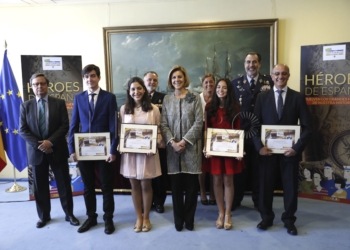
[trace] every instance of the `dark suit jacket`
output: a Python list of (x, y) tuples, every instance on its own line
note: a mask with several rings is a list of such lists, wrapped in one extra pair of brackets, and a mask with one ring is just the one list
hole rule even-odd
[(155, 91), (154, 92), (152, 96), (151, 103), (161, 105), (158, 107), (160, 112), (161, 114), (163, 101), (165, 94)]
[[(258, 95), (256, 103), (254, 112), (259, 120), (261, 125), (298, 125), (298, 120), (300, 120), (301, 130), (301, 134), (299, 139), (296, 143), (292, 148), (297, 152), (297, 155), (300, 159), (301, 154), (305, 147), (312, 134), (312, 130), (311, 117), (308, 108), (306, 104), (305, 97), (300, 93), (288, 88), (286, 95), (282, 116), (280, 121), (277, 114), (275, 98), (275, 94), (273, 88), (270, 90), (265, 92)], [(254, 138), (254, 142), (257, 152), (263, 147), (259, 133), (259, 136)]]
[(116, 132), (116, 120), (117, 104), (115, 95), (109, 92), (100, 89), (93, 116), (91, 117), (89, 106), (88, 91), (85, 91), (75, 96), (69, 135), (69, 150), (70, 154), (75, 153), (74, 142), (74, 133), (88, 133), (109, 132), (110, 134), (111, 146), (110, 153), (116, 156), (117, 150), (117, 139), (115, 138)]
[[(65, 137), (69, 128), (69, 120), (66, 105), (64, 100), (59, 99), (49, 96), (48, 99), (49, 116), (48, 137), (46, 140), (50, 141), (53, 145), (53, 151), (52, 155), (55, 161), (67, 160), (69, 156), (66, 138)], [(40, 144), (38, 141), (44, 140), (41, 137), (38, 125), (38, 120), (37, 103), (35, 98), (34, 98), (21, 104), (20, 109), (20, 135), (26, 142), (27, 153), (29, 164), (34, 165), (38, 165), (42, 162), (43, 154), (44, 153), (37, 149)]]
[(272, 89), (274, 84), (270, 76), (263, 75), (259, 73), (259, 75), (258, 79), (256, 83), (255, 82), (256, 86), (253, 93), (250, 89), (250, 83), (249, 83), (246, 75), (244, 75), (240, 77), (233, 80), (232, 82), (235, 94), (236, 100), (240, 104), (239, 100), (241, 97), (242, 103), (240, 110), (242, 112), (249, 112), (253, 113), (256, 100), (257, 97), (259, 93), (264, 92), (263, 89), (262, 91), (264, 85), (268, 85)]

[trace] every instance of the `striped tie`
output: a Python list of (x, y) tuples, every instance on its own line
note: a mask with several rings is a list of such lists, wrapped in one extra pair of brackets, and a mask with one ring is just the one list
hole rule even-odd
[(39, 112), (39, 127), (40, 133), (43, 139), (45, 139), (47, 136), (46, 125), (45, 108), (45, 101), (44, 99), (40, 99)]
[(277, 91), (279, 95), (278, 94), (277, 109), (278, 117), (280, 120), (283, 112), (283, 102), (282, 93), (285, 91), (283, 90), (277, 90)]

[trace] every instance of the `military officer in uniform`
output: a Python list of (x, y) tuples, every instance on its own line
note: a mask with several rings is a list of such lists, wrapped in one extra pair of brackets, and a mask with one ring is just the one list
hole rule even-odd
[(252, 139), (254, 131), (251, 131), (252, 127), (252, 115), (254, 111), (254, 105), (258, 94), (264, 91), (271, 89), (273, 86), (273, 82), (270, 76), (264, 75), (258, 72), (262, 64), (260, 53), (250, 52), (245, 56), (244, 66), (246, 74), (234, 79), (232, 82), (237, 100), (240, 106), (241, 118), (241, 129), (244, 129), (246, 132), (244, 144), (244, 149), (246, 154), (244, 157), (246, 168), (243, 172), (234, 176), (234, 200), (232, 206), (232, 210), (240, 206), (243, 198), (246, 185), (247, 184), (252, 187), (252, 199), (254, 203), (254, 207), (258, 208), (259, 198), (259, 173), (257, 161), (257, 153), (255, 150)]
[[(164, 213), (164, 205), (166, 198), (166, 193), (167, 171), (167, 165), (166, 152), (165, 148), (158, 148), (160, 160), (162, 175), (153, 179), (152, 182), (153, 196), (153, 200), (152, 204), (155, 209), (156, 213)], [(160, 92), (155, 91), (158, 86), (158, 76), (156, 72), (152, 71), (149, 71), (144, 74), (144, 82), (148, 91), (152, 104), (154, 104), (158, 107), (160, 112), (162, 111), (162, 105), (165, 94)]]

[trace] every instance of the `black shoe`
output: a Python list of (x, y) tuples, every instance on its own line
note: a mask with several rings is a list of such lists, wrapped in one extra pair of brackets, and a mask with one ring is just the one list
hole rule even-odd
[(105, 221), (105, 228), (104, 232), (109, 235), (110, 234), (112, 234), (115, 230), (114, 223), (113, 225), (113, 220), (107, 220), (109, 221)]
[(241, 206), (241, 203), (234, 203), (233, 205), (232, 203), (231, 211), (233, 211), (237, 208)]
[(97, 225), (97, 219), (95, 218), (88, 218), (83, 224), (77, 231), (77, 232), (82, 233), (87, 231), (92, 227), (96, 225)]
[(52, 219), (49, 217), (49, 218), (41, 220), (41, 219), (37, 222), (36, 226), (37, 228), (41, 228), (45, 226), (47, 223), (48, 222)]
[(265, 221), (261, 221), (257, 226), (258, 229), (263, 230), (267, 230), (268, 228), (269, 227), (270, 227), (274, 224), (271, 222)]
[(155, 207), (155, 211), (158, 213), (164, 213), (164, 206), (162, 205), (156, 205)]
[(216, 205), (216, 200), (209, 200), (209, 205)]
[(185, 224), (185, 228), (190, 231), (193, 231), (194, 227), (194, 225), (192, 224)]
[(175, 224), (175, 227), (177, 231), (182, 231), (183, 227), (183, 225), (177, 224)]
[(209, 203), (207, 199), (205, 200), (201, 200), (202, 205), (208, 205)]
[(70, 224), (74, 226), (78, 226), (80, 224), (77, 218), (72, 214), (73, 215), (66, 215), (65, 220), (65, 221), (70, 222)]
[(291, 225), (284, 225), (285, 228), (287, 228), (287, 233), (291, 235), (296, 235), (298, 234), (297, 229), (294, 224), (289, 224)]

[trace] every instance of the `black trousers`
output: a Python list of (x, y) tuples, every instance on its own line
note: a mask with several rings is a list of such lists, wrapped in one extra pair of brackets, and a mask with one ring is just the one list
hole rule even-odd
[(171, 181), (172, 197), (174, 218), (174, 222), (176, 226), (183, 226), (184, 223), (189, 226), (192, 226), (194, 223), (194, 217), (196, 209), (197, 204), (198, 190), (198, 174), (193, 174), (181, 173), (179, 174), (174, 174), (170, 175)]
[(295, 213), (297, 211), (298, 183), (298, 177), (299, 159), (297, 156), (291, 157), (286, 157), (281, 154), (275, 154), (271, 156), (260, 156), (260, 194), (259, 209), (262, 220), (272, 222), (275, 216), (275, 215), (272, 209), (273, 199), (273, 194), (275, 186), (275, 181), (280, 170), (283, 186), (284, 206), (285, 210), (281, 218), (285, 225), (294, 224), (296, 220)]
[(246, 139), (244, 143), (244, 151), (247, 153), (244, 157), (244, 161), (246, 168), (239, 174), (235, 174), (233, 178), (234, 178), (234, 196), (233, 205), (240, 205), (241, 201), (243, 200), (245, 191), (247, 186), (251, 189), (252, 193), (252, 199), (256, 207), (258, 207), (259, 201), (259, 168), (258, 155), (253, 144), (252, 139)]
[(59, 196), (62, 207), (66, 215), (73, 215), (73, 203), (71, 185), (71, 178), (69, 172), (68, 160), (64, 160), (60, 162), (54, 161), (52, 155), (43, 153), (43, 159), (40, 165), (33, 165), (32, 170), (34, 186), (34, 194), (36, 205), (37, 211), (39, 218), (43, 220), (47, 220), (50, 216), (51, 206), (50, 200), (49, 179), (49, 167), (50, 165), (54, 174), (57, 186)]
[(161, 172), (162, 172), (161, 176), (155, 177), (157, 178), (152, 179), (153, 199), (153, 204), (156, 205), (164, 205), (166, 198), (166, 191), (168, 175), (167, 174), (167, 159), (166, 150), (160, 147), (159, 152), (160, 162), (161, 168)]
[(97, 177), (95, 173), (95, 167), (97, 170), (100, 182), (100, 186), (102, 191), (103, 197), (103, 209), (104, 213), (103, 220), (112, 220), (114, 211), (114, 206), (113, 183), (113, 176), (112, 167), (111, 163), (101, 160), (103, 161), (79, 161), (78, 165), (84, 184), (84, 198), (86, 209), (86, 213), (89, 218), (97, 218), (96, 207), (96, 202), (95, 181)]

